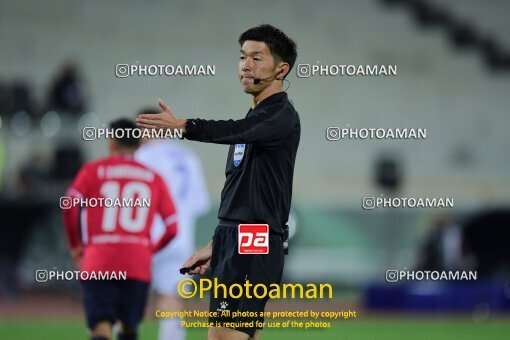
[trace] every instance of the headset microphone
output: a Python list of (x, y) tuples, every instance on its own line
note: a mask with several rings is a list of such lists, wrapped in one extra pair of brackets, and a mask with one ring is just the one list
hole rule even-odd
[(262, 81), (266, 81), (274, 79), (278, 79), (276, 77), (285, 70), (282, 69), (276, 73), (273, 77), (266, 78), (260, 79), (262, 78), (254, 78), (254, 84), (256, 85), (260, 83)]

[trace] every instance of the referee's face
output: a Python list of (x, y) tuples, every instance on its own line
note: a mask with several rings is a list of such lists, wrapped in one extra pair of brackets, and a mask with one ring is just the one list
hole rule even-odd
[[(243, 44), (241, 48), (239, 66), (238, 70), (240, 83), (243, 88), (244, 92), (255, 95), (261, 92), (272, 83), (274, 75), (275, 66), (274, 59), (267, 45), (263, 42), (247, 40)], [(253, 80), (257, 78), (262, 80), (256, 85)]]

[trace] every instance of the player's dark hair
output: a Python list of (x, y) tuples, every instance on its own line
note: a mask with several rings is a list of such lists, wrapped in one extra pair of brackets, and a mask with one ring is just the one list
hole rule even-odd
[[(133, 137), (132, 131), (137, 128), (134, 122), (128, 119), (123, 118), (114, 121), (110, 123), (109, 128), (114, 130), (114, 136), (115, 140), (119, 146), (130, 148), (137, 148), (140, 143), (140, 138)], [(123, 134), (115, 131), (119, 129), (124, 130)], [(122, 138), (117, 138), (117, 136), (122, 136)], [(128, 132), (128, 129), (132, 130)]]
[(250, 40), (261, 42), (264, 42), (268, 47), (276, 63), (283, 61), (287, 62), (290, 66), (289, 71), (293, 68), (297, 57), (297, 44), (279, 29), (271, 25), (263, 24), (249, 29), (240, 35), (239, 40), (239, 44), (242, 46), (245, 41)]

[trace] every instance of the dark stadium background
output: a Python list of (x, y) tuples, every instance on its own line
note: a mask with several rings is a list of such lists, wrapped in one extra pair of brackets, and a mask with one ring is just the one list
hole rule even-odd
[[(82, 163), (106, 155), (106, 141), (84, 141), (81, 137), (82, 126), (99, 126), (121, 116), (133, 117), (138, 110), (163, 98), (179, 116), (216, 119), (243, 118), (251, 102), (237, 84), (238, 35), (248, 28), (266, 22), (281, 28), (298, 43), (298, 64), (398, 65), (396, 77), (297, 77), (295, 68), (290, 74), (288, 92), (301, 116), (302, 134), (294, 178), (293, 217), (296, 227), (285, 269), (285, 282), (329, 282), (335, 285), (334, 300), (271, 302), (269, 310), (357, 310), (357, 318), (333, 322), (331, 328), (322, 330), (268, 330), (266, 339), (304, 339), (311, 335), (319, 339), (507, 339), (510, 334), (508, 319), (510, 308), (510, 156), (510, 114), (510, 3), (504, 0), (459, 0), (235, 1), (204, 1), (185, 2), (153, 0), (136, 3), (121, 1), (0, 1), (0, 339), (74, 339), (86, 337), (78, 282), (35, 282), (35, 270), (72, 270), (61, 219), (58, 200)], [(203, 245), (212, 235), (222, 185), (227, 147), (185, 141), (201, 157), (214, 205), (209, 215), (198, 222), (197, 246)], [(115, 64), (216, 65), (215, 77), (115, 77)], [(348, 126), (356, 128), (427, 128), (426, 140), (326, 140), (326, 128)], [(361, 209), (363, 196), (388, 197), (452, 197), (456, 203), (453, 209)], [(386, 270), (478, 270), (477, 282), (421, 282), (386, 283)], [(157, 324), (150, 304), (142, 331), (142, 339), (156, 339)], [(188, 339), (205, 338), (205, 330), (190, 330)], [(187, 307), (205, 309), (206, 302), (195, 299)]]

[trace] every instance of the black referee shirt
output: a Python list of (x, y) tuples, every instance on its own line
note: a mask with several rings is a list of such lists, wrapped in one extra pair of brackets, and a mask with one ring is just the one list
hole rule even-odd
[(285, 92), (279, 92), (263, 100), (254, 109), (250, 109), (245, 118), (240, 120), (215, 120), (192, 119), (187, 121), (185, 138), (197, 141), (230, 145), (226, 167), (226, 180), (221, 196), (221, 203), (218, 215), (221, 225), (236, 226), (240, 223), (268, 223), (273, 233), (283, 234), (283, 227), (287, 222), (291, 205), (294, 165), (300, 138), (300, 122), (298, 114), (289, 100)]

